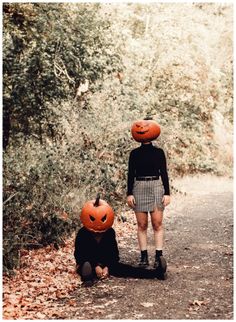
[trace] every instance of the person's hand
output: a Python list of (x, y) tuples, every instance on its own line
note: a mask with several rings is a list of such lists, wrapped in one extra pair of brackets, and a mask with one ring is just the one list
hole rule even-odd
[(109, 272), (108, 267), (106, 267), (102, 268), (102, 267), (98, 265), (98, 266), (95, 267), (95, 271), (98, 278), (100, 279), (104, 279), (108, 277), (109, 276)]
[(109, 276), (109, 272), (108, 267), (104, 267), (102, 271), (102, 277), (100, 278), (104, 279), (108, 277)]
[(165, 207), (170, 204), (170, 196), (168, 195), (164, 195), (162, 201), (162, 202)]
[(102, 278), (103, 274), (103, 270), (102, 267), (98, 265), (98, 266), (95, 267), (95, 271), (98, 278)]
[(127, 195), (127, 202), (129, 206), (129, 207), (134, 208), (136, 203), (135, 204), (135, 199), (133, 195), (129, 195), (128, 197)]

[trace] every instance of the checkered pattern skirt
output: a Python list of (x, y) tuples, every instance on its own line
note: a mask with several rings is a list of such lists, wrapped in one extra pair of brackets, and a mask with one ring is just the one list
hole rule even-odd
[(145, 181), (141, 181), (135, 180), (133, 190), (133, 196), (134, 194), (136, 204), (134, 210), (136, 212), (152, 212), (156, 207), (160, 210), (164, 210), (164, 206), (162, 202), (162, 201), (164, 194), (164, 188), (162, 183), (161, 180)]

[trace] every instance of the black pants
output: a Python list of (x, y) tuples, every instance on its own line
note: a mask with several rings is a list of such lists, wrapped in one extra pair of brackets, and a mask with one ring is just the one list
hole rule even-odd
[[(118, 262), (108, 265), (109, 273), (111, 275), (117, 277), (127, 277), (145, 279), (153, 279), (157, 277), (157, 273), (155, 269), (147, 269), (139, 267), (135, 267), (128, 264)], [(94, 278), (96, 278), (95, 267), (91, 264), (92, 270), (92, 274)], [(81, 271), (82, 269), (83, 263), (79, 268), (77, 272), (81, 275)], [(83, 281), (83, 279), (82, 275), (82, 279)]]

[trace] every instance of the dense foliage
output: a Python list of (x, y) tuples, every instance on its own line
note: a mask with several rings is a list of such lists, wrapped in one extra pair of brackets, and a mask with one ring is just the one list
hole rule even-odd
[(127, 160), (130, 150), (137, 145), (131, 138), (130, 127), (133, 120), (150, 115), (161, 124), (162, 133), (157, 142), (166, 152), (170, 176), (201, 172), (214, 172), (221, 175), (231, 174), (232, 162), (232, 122), (233, 116), (232, 91), (232, 6), (213, 3), (205, 4), (66, 4), (28, 4), (12, 3), (3, 5), (3, 69), (4, 173), (3, 191), (4, 205), (4, 268), (13, 268), (19, 264), (19, 250), (23, 247), (33, 247), (54, 243), (56, 247), (63, 242), (63, 237), (78, 226), (78, 213), (84, 201), (93, 198), (99, 191), (118, 213), (125, 210)]
[(64, 4), (16, 4), (4, 4), (4, 49), (3, 53), (4, 92), (4, 145), (7, 146), (9, 138), (14, 139), (16, 134), (22, 133), (26, 139), (35, 134), (42, 143), (44, 133), (53, 138), (59, 132), (58, 125), (54, 123), (54, 112), (49, 106), (55, 99), (58, 103), (63, 99), (76, 97), (80, 85), (86, 81), (94, 82), (105, 73), (107, 74), (117, 68), (119, 60), (114, 51), (114, 43), (108, 34), (109, 21), (105, 22), (97, 15), (98, 5), (83, 5), (66, 8)]

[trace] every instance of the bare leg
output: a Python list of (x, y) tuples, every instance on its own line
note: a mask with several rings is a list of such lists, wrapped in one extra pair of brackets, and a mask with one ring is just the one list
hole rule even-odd
[(167, 276), (166, 274), (167, 264), (165, 259), (162, 254), (162, 250), (164, 241), (164, 229), (162, 221), (163, 221), (163, 211), (159, 209), (155, 209), (152, 213), (151, 211), (151, 217), (152, 225), (154, 232), (154, 236), (156, 252), (154, 266), (157, 270), (161, 279), (165, 280)]
[(161, 250), (163, 249), (164, 235), (163, 216), (163, 211), (157, 208), (152, 212), (151, 213), (151, 220), (154, 233), (154, 238), (155, 246), (156, 250)]
[(140, 251), (147, 250), (147, 235), (148, 221), (148, 217), (147, 213), (138, 212), (140, 213), (135, 213), (136, 216), (138, 228), (137, 231), (138, 240)]

